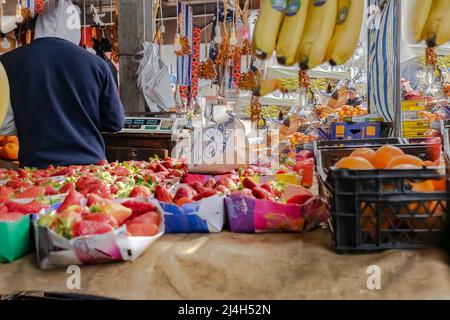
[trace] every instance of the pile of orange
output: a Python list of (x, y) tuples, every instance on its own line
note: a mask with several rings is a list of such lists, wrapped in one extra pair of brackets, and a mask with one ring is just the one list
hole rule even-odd
[[(356, 150), (348, 157), (343, 158), (337, 162), (335, 166), (342, 169), (362, 170), (381, 169), (420, 169), (425, 167), (438, 165), (430, 161), (424, 161), (415, 156), (405, 154), (402, 150), (394, 146), (387, 145), (381, 147), (376, 151), (366, 148), (361, 148)], [(410, 224), (416, 228), (425, 228), (434, 222), (436, 218), (443, 215), (443, 210), (431, 210), (436, 206), (436, 202), (427, 201), (422, 205), (416, 202), (414, 202), (408, 205), (410, 211), (420, 214), (425, 214), (424, 210), (419, 209), (426, 206), (428, 212), (434, 211), (433, 217), (421, 219), (411, 219)], [(410, 182), (413, 192), (423, 192), (446, 191), (446, 182), (444, 178), (440, 180), (428, 180), (420, 182)], [(388, 221), (383, 221), (382, 226), (384, 229), (389, 227)], [(373, 228), (364, 222), (362, 227), (370, 230)], [(368, 214), (373, 213), (369, 210)]]
[(368, 148), (359, 148), (352, 152), (350, 156), (341, 159), (335, 166), (342, 169), (364, 170), (375, 169), (415, 169), (433, 165), (435, 164), (428, 161), (424, 161), (415, 156), (405, 154), (400, 148), (386, 144), (375, 151)]
[(337, 110), (337, 113), (340, 118), (344, 118), (351, 117), (360, 116), (368, 114), (368, 110), (360, 106), (355, 107), (351, 106), (344, 105), (344, 106)]
[(17, 137), (15, 136), (0, 136), (0, 158), (5, 160), (12, 161), (17, 161), (18, 159), (19, 147), (19, 142)]
[[(437, 164), (429, 161), (424, 161), (415, 156), (405, 154), (400, 148), (389, 145), (380, 147), (377, 151), (367, 148), (361, 148), (357, 149), (348, 157), (343, 158), (335, 164), (335, 167), (343, 169), (361, 170), (380, 169), (419, 169), (425, 167), (436, 165)], [(433, 185), (433, 188), (429, 188), (428, 192), (439, 191), (445, 191), (445, 179), (441, 180), (432, 180), (432, 184), (425, 184), (429, 186)], [(419, 191), (424, 191), (422, 186)]]

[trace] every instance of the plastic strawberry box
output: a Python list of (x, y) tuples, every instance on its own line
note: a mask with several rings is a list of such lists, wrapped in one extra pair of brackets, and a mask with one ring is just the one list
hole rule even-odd
[(30, 249), (30, 215), (24, 215), (24, 217), (18, 221), (0, 221), (0, 262), (11, 262), (16, 260), (24, 256), (29, 253)]

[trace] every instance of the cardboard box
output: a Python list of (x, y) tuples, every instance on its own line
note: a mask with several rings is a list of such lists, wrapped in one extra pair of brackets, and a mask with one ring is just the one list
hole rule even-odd
[(159, 202), (164, 213), (165, 233), (209, 233), (222, 231), (225, 220), (225, 216), (224, 197), (218, 195), (210, 197), (180, 206), (173, 204)]
[[(238, 233), (288, 232), (301, 232), (310, 230), (316, 227), (321, 223), (326, 221), (329, 217), (328, 205), (322, 200), (314, 197), (308, 205), (285, 204), (285, 203), (256, 199), (247, 197), (237, 194), (230, 194), (225, 200), (226, 209), (231, 231)], [(283, 195), (284, 198), (289, 198), (297, 193), (299, 186), (287, 185)]]

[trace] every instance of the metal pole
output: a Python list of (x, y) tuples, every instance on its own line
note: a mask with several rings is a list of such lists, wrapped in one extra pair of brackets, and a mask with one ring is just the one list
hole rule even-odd
[(402, 137), (403, 134), (402, 129), (403, 116), (402, 111), (401, 100), (402, 102), (401, 89), (401, 44), (402, 8), (401, 1), (390, 0), (395, 2), (396, 8), (395, 7), (396, 13), (395, 20), (396, 26), (395, 30), (396, 30), (394, 46), (395, 62), (395, 79), (393, 84), (394, 88), (394, 97), (395, 101), (394, 108), (394, 119), (395, 137)]

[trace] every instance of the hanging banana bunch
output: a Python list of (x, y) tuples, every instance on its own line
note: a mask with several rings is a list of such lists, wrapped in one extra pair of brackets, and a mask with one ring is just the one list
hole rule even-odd
[(261, 59), (266, 59), (271, 57), (275, 50), (279, 64), (291, 66), (297, 63), (304, 70), (311, 69), (327, 61), (334, 65), (345, 64), (353, 55), (357, 48), (364, 15), (364, 1), (358, 0), (288, 0), (285, 7), (281, 6), (274, 7), (272, 0), (264, 0), (255, 28), (252, 46), (256, 56)]
[(446, 0), (414, 0), (412, 4), (412, 9), (411, 13), (412, 17), (410, 26), (412, 33), (414, 42), (418, 43), (422, 41), (426, 41), (428, 47), (440, 46), (450, 41), (450, 1)]

